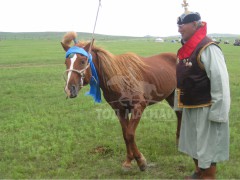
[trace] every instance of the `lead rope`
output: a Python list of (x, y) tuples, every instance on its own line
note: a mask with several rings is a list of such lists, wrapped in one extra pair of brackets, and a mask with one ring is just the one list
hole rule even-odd
[[(93, 30), (92, 34), (92, 38), (88, 52), (88, 54), (90, 54), (94, 40), (94, 38), (95, 30), (98, 18), (99, 11), (101, 4), (101, 0), (99, 0), (99, 4), (98, 6), (97, 13), (95, 21)], [(87, 65), (83, 70), (79, 71), (75, 70), (70, 70), (73, 71), (74, 71), (80, 74), (81, 76), (80, 82), (80, 86), (82, 89), (83, 85), (85, 76), (85, 73), (86, 69), (90, 66), (89, 62)], [(75, 44), (77, 44), (77, 40), (75, 39), (73, 40)], [(97, 82), (96, 78), (92, 76), (96, 82)], [(64, 76), (65, 82), (66, 80)], [(69, 71), (68, 69), (67, 71)]]
[[(88, 54), (90, 54), (94, 40), (94, 38), (95, 30), (98, 18), (99, 11), (101, 4), (101, 0), (99, 0), (99, 4), (98, 7), (95, 21), (93, 30), (92, 34), (92, 38), (88, 52)], [(84, 72), (82, 72), (81, 75), (80, 86), (83, 87), (84, 77)], [(97, 84), (97, 81), (95, 77), (93, 76), (92, 76), (96, 82)], [(90, 64), (89, 63), (85, 69), (87, 69), (88, 68)]]
[(92, 38), (89, 50), (88, 51), (89, 54), (91, 51), (94, 39), (95, 30), (98, 18), (99, 11), (101, 4), (101, 0), (99, 0), (99, 3), (97, 12), (95, 21), (93, 30), (92, 34)]
[[(92, 38), (90, 46), (88, 51), (88, 55), (90, 54), (92, 47), (94, 39), (95, 30), (98, 17), (99, 11), (101, 4), (101, 0), (99, 0), (99, 3), (96, 17), (93, 30), (92, 34)], [(83, 70), (79, 71), (74, 69), (64, 71), (66, 72), (69, 71), (74, 71), (80, 74), (81, 76), (80, 83), (80, 87), (82, 88), (84, 83), (85, 73), (86, 69), (90, 66), (89, 62), (88, 64)], [(77, 43), (76, 39), (75, 38), (74, 40), (73, 40), (76, 45)], [(92, 76), (96, 82), (97, 84), (97, 81), (95, 77), (93, 76)], [(65, 81), (67, 81), (64, 75), (63, 76)], [(68, 99), (68, 96), (65, 98)]]

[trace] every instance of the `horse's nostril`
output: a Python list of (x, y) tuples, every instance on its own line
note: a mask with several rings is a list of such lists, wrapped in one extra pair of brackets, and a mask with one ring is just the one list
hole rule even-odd
[(70, 91), (75, 91), (76, 89), (75, 85), (73, 85), (70, 87)]
[(73, 98), (71, 97), (76, 97), (77, 95), (77, 89), (75, 85), (72, 85), (70, 88), (70, 95), (71, 93), (70, 97)]

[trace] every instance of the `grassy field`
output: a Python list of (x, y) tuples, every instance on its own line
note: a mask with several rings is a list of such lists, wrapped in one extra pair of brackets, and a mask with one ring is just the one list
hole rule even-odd
[[(120, 125), (109, 106), (105, 101), (101, 104), (94, 104), (91, 98), (83, 94), (88, 90), (86, 86), (76, 99), (65, 100), (63, 73), (65, 69), (64, 62), (64, 52), (60, 45), (60, 40), (35, 39), (15, 40), (0, 40), (0, 162), (0, 179), (94, 179), (100, 178), (113, 179), (182, 179), (192, 172), (193, 164), (190, 158), (178, 152), (175, 143), (176, 119), (170, 108), (163, 102), (147, 108), (137, 130), (137, 141), (139, 148), (148, 160), (149, 168), (144, 172), (140, 172), (136, 164), (132, 170), (128, 172), (122, 171), (121, 165), (126, 156), (126, 152)], [(240, 138), (239, 134), (240, 124), (240, 114), (239, 110), (240, 104), (240, 47), (222, 44), (221, 47), (225, 55), (230, 76), (232, 104), (231, 102), (230, 124), (231, 132), (230, 161), (219, 163), (217, 175), (219, 179), (240, 179)], [(151, 41), (96, 41), (97, 45), (101, 46), (115, 54), (127, 52), (135, 52), (140, 55), (147, 56), (163, 52), (176, 52), (180, 45), (176, 43), (155, 43)], [(150, 111), (155, 112), (153, 117), (148, 115)]]

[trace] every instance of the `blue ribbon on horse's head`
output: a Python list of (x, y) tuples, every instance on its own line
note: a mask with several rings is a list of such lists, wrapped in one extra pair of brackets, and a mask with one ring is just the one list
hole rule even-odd
[(74, 47), (69, 48), (67, 52), (66, 53), (66, 58), (68, 58), (70, 54), (80, 54), (88, 58), (91, 58), (88, 56), (92, 54), (90, 54), (82, 48), (81, 48), (77, 46), (72, 46)]
[(97, 72), (94, 64), (92, 60), (92, 55), (82, 48), (81, 48), (77, 46), (72, 46), (74, 47), (69, 48), (67, 52), (66, 53), (66, 58), (68, 58), (70, 54), (80, 54), (88, 58), (88, 63), (90, 63), (90, 65), (92, 76), (90, 80), (90, 88), (89, 92), (86, 93), (86, 95), (89, 95), (93, 97), (95, 102), (100, 103), (101, 101), (101, 92), (99, 84), (99, 80)]

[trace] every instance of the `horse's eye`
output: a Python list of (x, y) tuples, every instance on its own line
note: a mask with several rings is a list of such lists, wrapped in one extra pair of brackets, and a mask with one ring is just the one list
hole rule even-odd
[(85, 61), (80, 61), (80, 64), (83, 65), (85, 64)]

